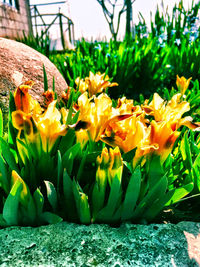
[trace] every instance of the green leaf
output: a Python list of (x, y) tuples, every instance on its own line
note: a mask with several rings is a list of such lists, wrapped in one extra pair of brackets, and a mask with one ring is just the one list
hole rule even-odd
[(28, 225), (26, 224), (30, 225), (34, 225), (36, 218), (36, 209), (35, 204), (31, 195), (30, 194), (28, 202), (25, 207), (23, 206), (21, 206), (20, 213), (21, 211), (20, 218), (20, 220), (24, 223), (22, 224)]
[(55, 94), (55, 77), (53, 75), (52, 85), (52, 89)]
[(11, 170), (14, 170), (19, 173), (19, 172), (15, 159), (7, 142), (1, 137), (0, 138), (0, 143), (2, 151), (2, 154), (4, 158), (8, 164)]
[(93, 189), (92, 196), (92, 205), (93, 217), (93, 221), (95, 221), (97, 213), (102, 209), (105, 201), (105, 197), (106, 189), (108, 183), (108, 179), (107, 174), (105, 171), (104, 173), (100, 172), (100, 177), (98, 177), (98, 173), (97, 171), (96, 178), (96, 182)]
[(67, 150), (73, 146), (75, 139), (75, 134), (74, 130), (69, 129), (67, 132), (67, 133), (63, 138), (62, 136), (61, 141), (59, 145), (59, 149), (61, 153), (62, 156)]
[(194, 188), (194, 184), (193, 183), (189, 183), (189, 184), (183, 186), (175, 189), (174, 193), (171, 199), (167, 202), (165, 206), (168, 206), (174, 204), (180, 200), (185, 196), (189, 194), (193, 189)]
[(70, 93), (69, 99), (67, 103), (67, 107), (68, 109), (72, 108), (72, 106), (74, 99), (74, 90), (72, 89)]
[(151, 208), (151, 207), (155, 201), (160, 201), (160, 200), (165, 193), (167, 189), (168, 182), (166, 176), (163, 176), (148, 192), (147, 194), (141, 201), (135, 210), (134, 214), (133, 215), (132, 220), (137, 220), (141, 218), (143, 218), (144, 212)]
[(3, 116), (1, 108), (0, 111), (0, 137), (3, 137)]
[(52, 207), (54, 212), (56, 211), (57, 207), (57, 193), (54, 186), (51, 182), (48, 181), (44, 181), (46, 188), (47, 192), (47, 196), (48, 200)]
[(59, 223), (63, 221), (63, 219), (57, 215), (50, 212), (46, 212), (42, 213), (40, 217), (45, 223), (54, 224)]
[(63, 170), (62, 164), (62, 160), (60, 151), (58, 149), (57, 154), (58, 158), (57, 165), (57, 192), (59, 192), (60, 185), (60, 181), (62, 173), (62, 168)]
[(43, 69), (44, 83), (44, 91), (47, 91), (48, 89), (48, 82), (46, 70), (44, 64), (43, 65)]
[(66, 168), (68, 174), (71, 175), (73, 167), (73, 163), (75, 158), (77, 155), (81, 150), (80, 143), (78, 143), (74, 145), (66, 151), (62, 158), (63, 166), (65, 168)]
[(72, 181), (67, 172), (65, 168), (63, 174), (63, 187), (64, 195), (66, 203), (70, 204), (68, 203), (72, 202), (73, 198), (73, 192), (72, 185)]
[(8, 175), (8, 174), (7, 170), (6, 165), (1, 155), (0, 156), (0, 187), (2, 187), (8, 195), (9, 191)]
[(84, 224), (88, 224), (91, 223), (90, 207), (88, 201), (88, 196), (84, 193), (80, 193), (80, 222)]
[(196, 158), (192, 167), (193, 175), (195, 180), (194, 181), (194, 186), (197, 187), (197, 190), (200, 191), (200, 153)]
[(133, 170), (132, 164), (125, 161), (123, 161), (123, 165), (126, 166), (126, 167), (132, 174)]
[(19, 199), (19, 202), (26, 208), (28, 207), (29, 203), (32, 199), (32, 196), (31, 196), (29, 188), (22, 178), (19, 176), (17, 172), (13, 171), (12, 172), (12, 180), (11, 180), (13, 184), (17, 182), (15, 181), (19, 181), (22, 185), (23, 186), (21, 192)]
[(192, 167), (192, 158), (191, 154), (190, 145), (188, 140), (187, 133), (186, 134), (185, 132), (184, 137), (181, 141), (181, 145), (180, 148), (184, 163), (186, 164), (186, 168), (188, 168), (190, 170)]
[(72, 119), (71, 123), (72, 125), (76, 123), (77, 123), (79, 117), (80, 111), (78, 111), (74, 116)]
[(161, 198), (156, 200), (151, 206), (144, 214), (145, 215), (143, 215), (145, 219), (149, 222), (153, 220), (165, 206), (167, 202), (171, 199), (173, 195), (175, 190), (173, 190), (175, 189), (171, 190), (162, 196), (161, 197)]
[(44, 203), (44, 198), (40, 190), (38, 189), (40, 188), (37, 188), (34, 193), (33, 195), (33, 199), (35, 203), (37, 215), (40, 216), (38, 215), (42, 214)]
[(78, 211), (80, 222), (84, 224), (89, 224), (91, 221), (90, 209), (88, 201), (88, 196), (84, 193), (80, 191), (80, 186), (75, 182), (77, 181), (73, 180), (73, 191), (76, 204), (76, 207)]
[(122, 192), (121, 185), (121, 184), (117, 176), (115, 176), (112, 183), (108, 200), (107, 204), (103, 209), (98, 212), (96, 219), (97, 221), (106, 222), (112, 222), (113, 220), (113, 216), (115, 212), (119, 207), (121, 203)]
[(130, 162), (132, 161), (135, 155), (136, 149), (135, 147), (133, 150), (132, 148), (132, 150), (128, 152), (123, 154), (123, 160), (129, 163)]
[(23, 188), (22, 183), (21, 185), (20, 181), (16, 181), (11, 190), (5, 202), (3, 209), (3, 219), (6, 221), (7, 225), (18, 225), (18, 216), (19, 218), (18, 212), (19, 200), (20, 194)]
[(83, 153), (83, 155), (80, 163), (80, 167), (79, 167), (77, 175), (76, 180), (79, 181), (81, 176), (83, 172), (83, 171), (86, 161), (88, 153), (88, 148), (86, 148), (86, 149)]
[(73, 107), (72, 105), (69, 109), (69, 110), (66, 121), (66, 125), (67, 125), (71, 124), (72, 120)]
[(122, 220), (129, 220), (131, 217), (136, 204), (138, 198), (140, 193), (141, 181), (141, 172), (139, 166), (135, 169), (135, 170), (130, 179), (126, 192), (124, 201), (122, 207), (122, 212), (121, 216)]
[(16, 110), (15, 102), (14, 97), (12, 92), (10, 90), (9, 101), (9, 106), (8, 123), (8, 143), (13, 144), (15, 143), (15, 141), (17, 134), (17, 130), (13, 127), (12, 120), (12, 115), (11, 117), (12, 112)]
[(150, 160), (149, 165), (148, 179), (149, 183), (149, 187), (151, 188), (163, 177), (164, 173), (161, 163), (160, 158), (160, 156), (157, 156), (153, 155)]
[(26, 159), (28, 158), (29, 160), (30, 155), (29, 157), (29, 152), (28, 152), (29, 150), (26, 145), (23, 141), (17, 138), (16, 143), (19, 155), (24, 165), (26, 164)]
[(64, 170), (63, 177), (63, 189), (65, 204), (65, 209), (67, 218), (71, 220), (76, 220), (77, 216), (76, 204), (75, 201), (73, 191), (73, 185), (72, 181), (67, 172), (65, 168)]
[(7, 225), (7, 224), (3, 217), (3, 214), (0, 214), (0, 227), (6, 227)]

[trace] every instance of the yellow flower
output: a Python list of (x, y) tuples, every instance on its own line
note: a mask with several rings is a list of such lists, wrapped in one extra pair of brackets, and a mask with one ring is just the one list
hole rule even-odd
[(18, 138), (20, 138), (21, 132), (23, 129), (25, 133), (29, 138), (31, 140), (35, 139), (34, 138), (34, 135), (32, 119), (30, 114), (27, 114), (20, 110), (18, 110), (13, 112), (12, 113), (12, 122), (14, 127), (19, 131), (18, 136)]
[(180, 90), (181, 95), (184, 95), (185, 92), (189, 86), (190, 80), (193, 78), (191, 77), (188, 79), (186, 79), (186, 78), (182, 76), (181, 78), (177, 75), (176, 85), (177, 85), (179, 92)]
[(79, 76), (78, 78), (76, 78), (75, 82), (78, 87), (79, 90), (82, 94), (87, 91), (88, 87), (88, 85), (82, 78), (81, 80)]
[[(97, 171), (96, 176), (97, 180), (100, 185), (106, 183), (104, 182), (108, 179), (109, 184), (111, 187), (113, 180), (116, 176), (117, 175), (120, 182), (121, 182), (122, 173), (123, 169), (123, 163), (119, 147), (115, 147), (114, 149), (110, 148), (109, 151), (105, 146), (102, 151), (101, 156), (98, 156), (97, 159)], [(103, 183), (101, 182), (103, 181), (104, 181)]]
[(20, 197), (19, 199), (21, 203), (25, 206), (27, 206), (28, 202), (30, 198), (30, 193), (29, 189), (26, 184), (23, 180), (18, 174), (15, 170), (12, 171), (11, 182), (11, 186), (13, 186), (18, 180), (22, 186), (22, 191), (21, 189)]
[(199, 131), (200, 129), (200, 122), (192, 122), (193, 118), (189, 116), (182, 118), (177, 125), (177, 129), (181, 126), (183, 125), (187, 127), (192, 130)]
[(148, 100), (145, 100), (144, 106), (143, 104), (142, 107), (143, 109), (147, 115), (153, 115), (156, 121), (160, 121), (162, 120), (162, 116), (165, 110), (165, 106), (164, 101), (157, 93), (154, 93), (152, 101), (148, 104)]
[(68, 101), (70, 97), (71, 92), (71, 88), (69, 86), (66, 92), (64, 90), (62, 93), (61, 97), (64, 104), (67, 105)]
[(115, 111), (116, 115), (127, 114), (131, 114), (135, 113), (140, 114), (142, 113), (142, 110), (140, 106), (134, 106), (133, 101), (132, 99), (126, 99), (126, 97), (122, 97), (124, 98), (118, 99), (117, 107), (116, 105)]
[(89, 139), (88, 133), (87, 130), (81, 129), (78, 131), (76, 131), (76, 141), (81, 144), (82, 149), (83, 148)]
[(54, 97), (55, 99), (55, 95), (53, 91), (53, 90), (48, 89), (48, 90), (43, 93), (43, 95), (45, 98), (45, 104), (46, 108), (52, 101), (53, 103)]
[(161, 122), (157, 122), (153, 120), (148, 128), (147, 132), (146, 130), (146, 135), (142, 141), (138, 146), (133, 160), (133, 167), (135, 168), (136, 165), (139, 160), (143, 157), (150, 156), (154, 153), (160, 156), (162, 162), (164, 162), (170, 153), (176, 140), (180, 134), (180, 132), (176, 131), (176, 124), (172, 125), (169, 122), (165, 121)]
[(143, 115), (138, 116), (135, 114), (125, 114), (123, 115), (119, 115), (112, 118), (105, 123), (101, 131), (100, 138), (102, 141), (112, 146), (117, 146), (125, 152), (127, 152), (139, 146), (143, 139), (145, 138), (146, 134), (147, 127), (143, 120), (144, 119)]
[(177, 94), (173, 96), (171, 100), (167, 103), (156, 93), (153, 95), (153, 99), (148, 105), (148, 100), (145, 101), (144, 105), (142, 105), (142, 108), (147, 115), (155, 116), (154, 117), (155, 121), (159, 122), (160, 121), (171, 121), (171, 123), (178, 122), (181, 118), (184, 113), (190, 110), (190, 106), (188, 102), (186, 101), (181, 101), (181, 94)]
[(30, 113), (41, 113), (42, 111), (42, 110), (38, 102), (32, 98), (28, 92), (30, 90), (34, 83), (33, 81), (28, 81), (24, 84), (19, 86), (14, 93), (14, 98), (15, 102), (16, 110), (20, 110), (27, 114)]
[[(101, 94), (97, 97), (88, 98), (88, 95), (86, 91), (85, 93), (80, 96), (78, 100), (78, 109), (80, 112), (79, 117), (79, 121), (84, 121), (87, 125), (87, 129), (82, 131), (81, 134), (77, 133), (77, 141), (81, 140), (83, 141), (82, 137), (86, 138), (87, 135), (87, 140), (84, 141), (86, 141), (90, 138), (94, 141), (98, 141), (99, 139), (99, 134), (101, 131), (101, 129), (107, 120), (110, 118), (112, 110), (112, 100), (105, 94)], [(84, 134), (83, 131), (87, 132), (89, 134)]]
[(162, 159), (162, 161), (165, 161), (171, 151), (176, 140), (180, 134), (180, 132), (176, 131), (176, 129), (175, 125), (171, 125), (170, 122), (160, 122), (152, 121), (151, 124), (150, 140), (151, 144), (157, 147), (156, 152), (156, 154), (160, 155)]
[(123, 163), (119, 147), (118, 146), (114, 148), (115, 149), (110, 148), (110, 165), (108, 171), (108, 180), (110, 187), (112, 184), (113, 180), (116, 176), (117, 175), (120, 182), (121, 182), (122, 175), (123, 169)]
[(82, 93), (86, 92), (87, 89), (90, 97), (99, 93), (103, 92), (106, 88), (115, 86), (119, 85), (117, 83), (113, 83), (109, 82), (109, 78), (106, 74), (106, 77), (104, 72), (104, 74), (100, 74), (99, 72), (94, 75), (91, 71), (89, 74), (89, 77), (86, 77), (85, 80), (78, 78), (77, 78), (75, 82), (79, 87), (79, 91)]
[(23, 112), (23, 111), (19, 110), (12, 112), (12, 118), (13, 126), (19, 131), (18, 138), (20, 138), (22, 129), (24, 132), (26, 140), (30, 143), (36, 143), (38, 151), (41, 151), (40, 142), (40, 138), (42, 142), (42, 147), (45, 152), (49, 152), (52, 148), (56, 141), (59, 136), (64, 136), (67, 131), (67, 127), (65, 124), (61, 124), (60, 119), (61, 121), (61, 114), (56, 107), (56, 101), (54, 101), (49, 104), (47, 109), (44, 113), (40, 115), (36, 114), (32, 116)]
[(66, 124), (69, 111), (70, 110), (65, 109), (67, 108), (62, 107), (60, 111), (60, 112), (62, 116), (62, 120), (63, 124)]
[(47, 109), (42, 115), (38, 116), (36, 116), (33, 118), (37, 129), (41, 137), (43, 149), (45, 151), (50, 151), (55, 143), (58, 137), (60, 136), (64, 136), (67, 132), (67, 128), (65, 124), (61, 124), (60, 119), (61, 121), (61, 115), (59, 111), (56, 107), (56, 100), (55, 100), (49, 104)]

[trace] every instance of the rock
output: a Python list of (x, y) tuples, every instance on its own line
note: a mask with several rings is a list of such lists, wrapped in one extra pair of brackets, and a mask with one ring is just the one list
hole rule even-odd
[(55, 86), (58, 97), (64, 89), (66, 91), (67, 85), (63, 77), (53, 63), (51, 63), (49, 59), (40, 53), (24, 44), (11, 40), (3, 38), (0, 38), (0, 106), (3, 110), (4, 114), (8, 112), (9, 94), (10, 90), (13, 90), (19, 85), (23, 82), (29, 80), (33, 80), (35, 84), (30, 92), (31, 95), (41, 103), (43, 101), (42, 94), (44, 90), (43, 87), (43, 63), (47, 73), (49, 87), (51, 90), (52, 86), (53, 76), (55, 79)]
[(124, 224), (117, 228), (113, 228), (107, 225), (92, 225), (88, 226), (73, 224), (64, 222), (54, 225), (44, 226), (36, 228), (26, 227), (12, 227), (0, 230), (0, 266), (76, 266), (111, 266), (115, 267), (138, 266), (152, 267), (157, 266), (178, 266), (182, 267), (191, 266), (199, 266), (200, 262), (200, 223), (187, 222), (183, 222), (176, 224), (160, 224), (142, 225)]

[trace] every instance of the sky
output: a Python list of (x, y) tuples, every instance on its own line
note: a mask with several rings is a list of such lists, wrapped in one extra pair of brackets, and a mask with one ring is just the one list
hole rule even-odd
[[(83, 37), (89, 40), (94, 39), (101, 40), (105, 38), (108, 40), (111, 36), (108, 24), (104, 16), (102, 9), (97, 0), (68, 0), (65, 4), (44, 6), (45, 7), (38, 7), (41, 13), (57, 13), (60, 6), (61, 12), (70, 17), (74, 23), (75, 35), (75, 40), (79, 39)], [(138, 15), (140, 11), (148, 25), (150, 22), (150, 12), (155, 15), (157, 4), (162, 11), (161, 4), (162, 0), (136, 0), (133, 5), (133, 23), (138, 23)], [(164, 0), (164, 6), (168, 8), (169, 12), (171, 12), (175, 4), (175, 3), (179, 4), (179, 0)], [(125, 14), (123, 14), (121, 18), (119, 33), (119, 38), (123, 38), (125, 29)], [(30, 4), (34, 4), (54, 2), (60, 2), (57, 0), (30, 0)], [(52, 37), (55, 38), (59, 37), (59, 31), (58, 27), (54, 27), (51, 31)], [(187, 9), (191, 4), (193, 0), (183, 0), (184, 7)], [(195, 3), (199, 2), (199, 0), (194, 0)], [(119, 3), (124, 1), (118, 0)]]

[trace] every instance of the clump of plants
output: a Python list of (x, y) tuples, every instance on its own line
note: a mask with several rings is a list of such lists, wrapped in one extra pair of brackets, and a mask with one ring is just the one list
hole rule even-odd
[[(54, 89), (49, 91), (45, 78), (44, 104), (42, 106), (28, 93), (34, 82), (29, 81), (19, 86), (14, 93), (10, 95), (9, 125), (7, 134), (3, 136), (3, 121), (1, 113), (0, 123), (0, 226), (21, 225), (28, 225), (35, 226), (50, 223), (56, 223), (63, 220), (87, 224), (100, 222), (105, 223), (117, 224), (127, 220), (134, 223), (143, 222), (150, 222), (155, 219), (165, 207), (170, 207), (188, 195), (198, 194), (200, 187), (200, 159), (199, 155), (200, 149), (199, 123), (193, 121), (192, 117), (183, 115), (190, 112), (190, 105), (185, 99), (185, 94), (190, 82), (183, 77), (177, 77), (178, 92), (168, 101), (163, 99), (155, 92), (151, 100), (146, 100), (140, 105), (125, 97), (121, 98), (116, 101), (111, 99), (107, 93), (108, 88), (118, 86), (104, 74), (90, 72), (89, 77), (76, 79), (76, 89), (68, 88), (63, 94), (59, 102)], [(186, 131), (187, 127), (192, 130)]]

